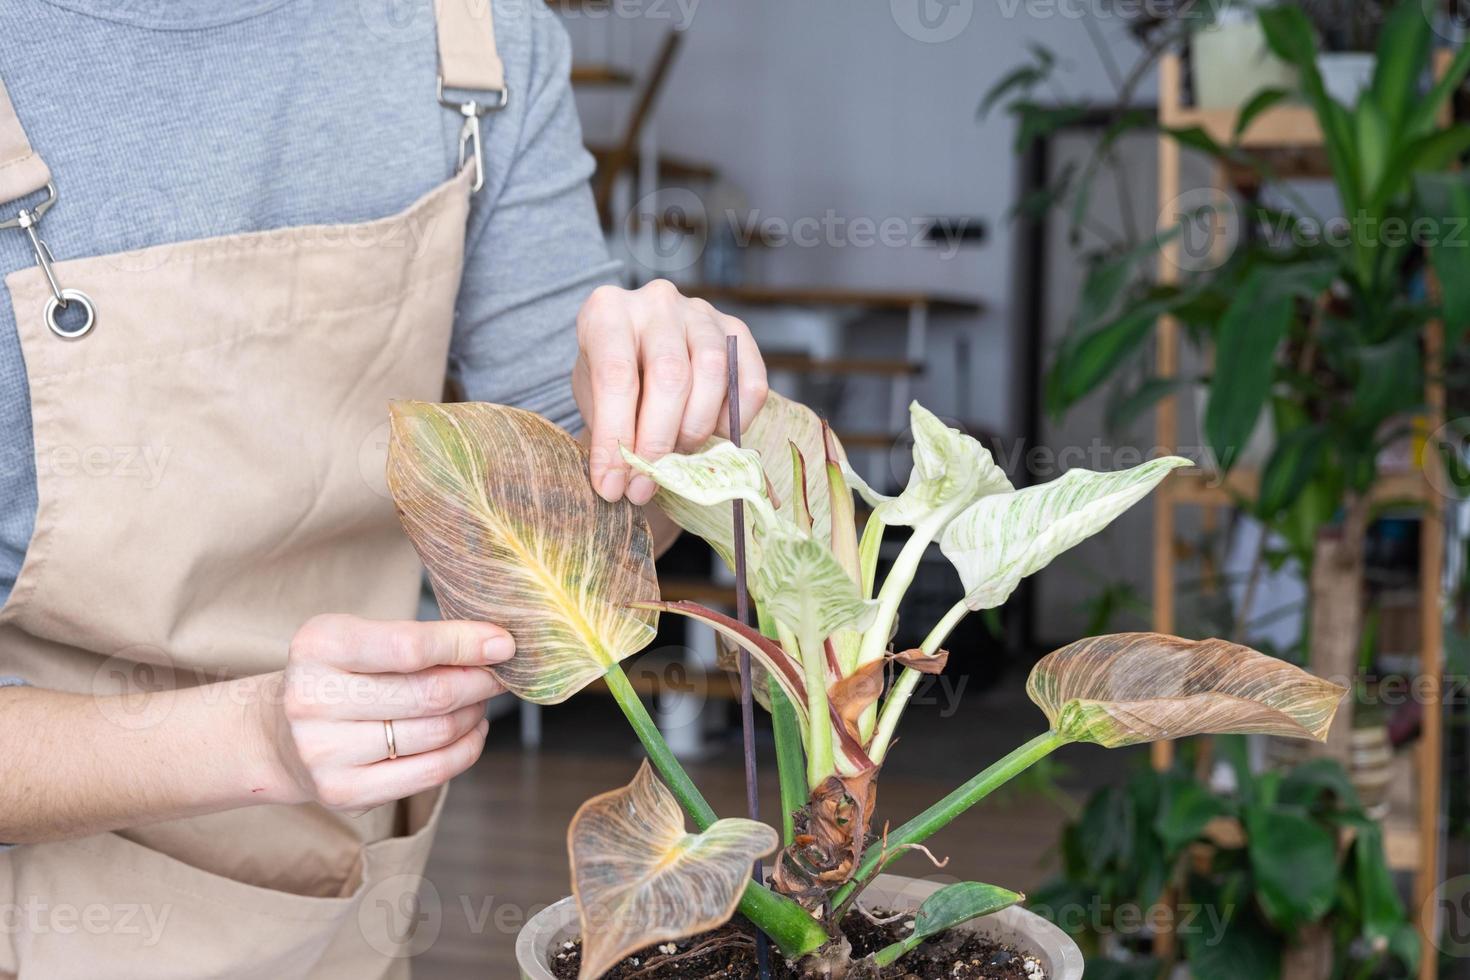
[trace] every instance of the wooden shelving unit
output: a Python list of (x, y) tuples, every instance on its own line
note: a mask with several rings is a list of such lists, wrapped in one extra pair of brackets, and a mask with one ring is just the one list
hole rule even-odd
[[(1417, 503), (1421, 517), (1419, 587), (1422, 637), (1419, 688), (1425, 699), (1422, 727), (1417, 749), (1416, 813), (1394, 812), (1384, 821), (1386, 850), (1391, 868), (1414, 872), (1414, 899), (1409, 914), (1421, 915), (1438, 885), (1441, 865), (1439, 820), (1441, 796), (1443, 629), (1440, 600), (1444, 547), (1441, 499), (1429, 483), (1427, 470), (1438, 463), (1426, 452), (1423, 470), (1383, 475), (1373, 489), (1373, 497), (1380, 502), (1401, 501)], [(1237, 111), (1193, 108), (1182, 104), (1182, 64), (1177, 54), (1161, 60), (1159, 79), (1159, 117), (1162, 128), (1199, 127), (1224, 146), (1233, 142), (1254, 153), (1288, 156), (1299, 164), (1286, 176), (1330, 176), (1322, 168), (1322, 133), (1309, 108), (1281, 103), (1258, 116), (1236, 142)], [(1166, 634), (1176, 632), (1175, 532), (1180, 507), (1227, 508), (1254, 492), (1259, 474), (1233, 471), (1226, 479), (1202, 470), (1185, 470), (1165, 481), (1155, 499), (1153, 566), (1153, 629)], [(1181, 145), (1165, 132), (1158, 139), (1158, 198), (1161, 229), (1172, 227), (1181, 217), (1175, 210), (1181, 191)], [(1180, 327), (1176, 320), (1164, 316), (1157, 324), (1156, 374), (1171, 378), (1179, 374)], [(1179, 447), (1178, 395), (1161, 400), (1156, 415), (1156, 444), (1167, 452)], [(1435, 980), (1439, 953), (1434, 942), (1435, 922), (1421, 921), (1421, 980)], [(1157, 269), (1160, 282), (1179, 280), (1180, 248), (1177, 236), (1162, 247)], [(1443, 422), (1444, 394), (1442, 386), (1432, 381), (1426, 388), (1430, 432)], [(1158, 742), (1152, 749), (1156, 769), (1172, 764), (1174, 744)], [(1433, 357), (1442, 347), (1442, 326), (1433, 324), (1425, 335), (1426, 355)], [(1212, 186), (1224, 192), (1231, 184), (1232, 173), (1217, 165)], [(1447, 54), (1441, 51), (1436, 73), (1447, 64)], [(1226, 837), (1240, 828), (1214, 827)], [(1167, 947), (1173, 936), (1160, 937)]]
[(578, 86), (626, 87), (632, 85), (635, 79), (631, 72), (612, 65), (588, 63), (580, 63), (572, 67), (570, 76), (572, 84)]

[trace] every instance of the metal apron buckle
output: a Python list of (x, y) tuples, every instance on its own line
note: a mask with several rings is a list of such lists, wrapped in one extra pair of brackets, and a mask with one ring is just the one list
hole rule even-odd
[(441, 105), (459, 112), (465, 119), (459, 138), (459, 168), (464, 168), (472, 153), (475, 166), (475, 181), (472, 188), (472, 193), (478, 192), (484, 185), (484, 159), (481, 135), (481, 118), (491, 112), (504, 109), (508, 102), (508, 88), (497, 90), (486, 90), (498, 96), (498, 102), (482, 103), (477, 100), (457, 101), (445, 99), (443, 74), (438, 77), (437, 88), (438, 100)]
[[(93, 300), (81, 290), (61, 288), (53, 269), (54, 257), (46, 243), (39, 237), (38, 228), (41, 219), (57, 201), (59, 195), (53, 182), (47, 182), (47, 198), (33, 208), (19, 210), (15, 217), (0, 222), (0, 230), (18, 228), (27, 234), (38, 264), (45, 276), (52, 294), (45, 307), (45, 318), (48, 328), (58, 337), (69, 340), (79, 339), (91, 331), (96, 324), (96, 309)], [(67, 309), (75, 301), (84, 311), (83, 323), (73, 328), (64, 327), (57, 319), (58, 312)]]

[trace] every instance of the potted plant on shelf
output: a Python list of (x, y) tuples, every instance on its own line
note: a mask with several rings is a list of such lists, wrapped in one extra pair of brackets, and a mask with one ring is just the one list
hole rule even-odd
[[(1417, 3), (1402, 2), (1383, 23), (1373, 81), (1351, 108), (1330, 98), (1319, 72), (1313, 28), (1303, 11), (1287, 5), (1258, 14), (1273, 50), (1300, 73), (1300, 92), (1319, 124), (1333, 182), (1347, 217), (1343, 223), (1309, 221), (1310, 211), (1278, 209), (1247, 201), (1243, 241), (1223, 263), (1165, 286), (1137, 276), (1140, 264), (1177, 231), (1097, 262), (1084, 290), (1086, 319), (1060, 346), (1047, 389), (1052, 409), (1061, 412), (1111, 379), (1142, 377), (1119, 397), (1137, 411), (1178, 389), (1176, 380), (1151, 377), (1144, 368), (1154, 321), (1165, 314), (1177, 318), (1202, 362), (1213, 356), (1203, 427), (1206, 442), (1223, 473), (1234, 468), (1263, 417), (1272, 423), (1272, 449), (1255, 487), (1243, 489), (1239, 500), (1274, 532), (1309, 581), (1308, 660), (1315, 673), (1345, 679), (1355, 674), (1361, 629), (1365, 531), (1373, 513), (1384, 448), (1412, 433), (1413, 416), (1424, 409), (1424, 383), (1441, 371), (1442, 354), (1426, 345), (1426, 327), (1440, 319), (1455, 342), (1470, 322), (1470, 252), (1455, 232), (1470, 215), (1470, 193), (1450, 171), (1470, 146), (1470, 126), (1440, 124), (1438, 111), (1470, 71), (1470, 47), (1463, 47), (1427, 92), (1420, 89), (1431, 60), (1430, 28)], [(1268, 165), (1195, 129), (1172, 134), (1187, 146), (1271, 175)], [(1266, 91), (1242, 111), (1235, 130), (1237, 138), (1256, 116), (1290, 93)], [(1417, 287), (1426, 253), (1442, 287), (1442, 298)], [(1332, 737), (1332, 754), (1346, 762), (1351, 724), (1345, 718)]]
[[(831, 430), (805, 407), (773, 396), (746, 433), (747, 449), (716, 440), (700, 453), (629, 462), (657, 482), (661, 508), (729, 560), (736, 552), (731, 503), (740, 500), (750, 518), (744, 546), (761, 630), (688, 602), (660, 602), (647, 525), (637, 507), (603, 502), (589, 487), (585, 453), (572, 438), (531, 413), (495, 405), (402, 403), (393, 406), (388, 478), (403, 524), (423, 559), (445, 616), (498, 621), (517, 638), (518, 657), (495, 670), (513, 693), (540, 703), (559, 703), (601, 677), (647, 750), (648, 761), (631, 783), (585, 803), (568, 830), (573, 897), (530, 922), (517, 943), (523, 975), (541, 980), (560, 975), (602, 977), (634, 956), (644, 977), (674, 976), (698, 935), (701, 953), (738, 963), (748, 942), (744, 925), (725, 925), (737, 911), (777, 947), (779, 976), (870, 978), (905, 975), (963, 977), (966, 963), (936, 963), (935, 939), (954, 929), (954, 949), (995, 937), (1020, 949), (1024, 976), (1076, 980), (1081, 970), (1075, 947), (1050, 925), (1017, 907), (1021, 894), (973, 881), (942, 887), (879, 875), (986, 796), (1064, 744), (1083, 741), (1114, 747), (1207, 732), (1265, 732), (1321, 739), (1345, 690), (1239, 645), (1150, 634), (1123, 634), (1081, 640), (1044, 657), (1031, 672), (1026, 691), (1047, 718), (1047, 728), (896, 829), (879, 820), (878, 776), (915, 685), (946, 666), (945, 637), (968, 612), (999, 606), (1023, 578), (1110, 522), (1186, 460), (1168, 456), (1116, 474), (1074, 470), (1052, 483), (1016, 492), (982, 445), (914, 405), (914, 472), (900, 496), (880, 498), (851, 474)], [(651, 640), (661, 611), (693, 617), (742, 646), (767, 673), (781, 787), (781, 831), (741, 818), (719, 819), (669, 750), (619, 665)], [(956, 567), (965, 593), (915, 650), (889, 649), (897, 611), (924, 551), (936, 541)], [(913, 529), (887, 577), (876, 582), (877, 542), (887, 526)], [(875, 508), (862, 535), (857, 535), (850, 482)], [(875, 939), (858, 905), (900, 914)], [(752, 861), (777, 851), (770, 882), (751, 880)]]

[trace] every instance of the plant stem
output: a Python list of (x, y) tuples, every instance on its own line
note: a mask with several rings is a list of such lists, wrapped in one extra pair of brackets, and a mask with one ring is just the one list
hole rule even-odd
[(610, 691), (634, 730), (653, 764), (671, 791), (693, 820), (698, 830), (704, 831), (718, 819), (717, 815), (669, 748), (661, 733), (619, 664), (615, 664), (606, 672), (605, 679)]
[(871, 598), (875, 582), (877, 562), (886, 526), (883, 520), (874, 513), (870, 515), (865, 525), (859, 548), (859, 563), (862, 581), (860, 583), (863, 598)]
[(821, 642), (820, 637), (812, 642), (798, 642), (805, 678), (809, 724), (807, 768), (807, 786), (813, 790), (835, 772), (832, 724), (830, 720), (827, 687), (827, 670)]
[(770, 700), (778, 768), (781, 808), (783, 844), (788, 846), (795, 840), (794, 814), (806, 804), (808, 797), (807, 785), (805, 779), (802, 740), (799, 720), (791, 703), (779, 686), (773, 684), (770, 688)]
[[(906, 667), (900, 673), (884, 703), (878, 722), (876, 732), (869, 746), (869, 756), (876, 764), (883, 761), (902, 714), (921, 676), (920, 672)], [(933, 655), (957, 625), (970, 611), (962, 597), (935, 626), (922, 643), (920, 649), (926, 655)]]
[(877, 595), (878, 610), (873, 623), (864, 634), (858, 660), (859, 667), (882, 657), (887, 646), (899, 605), (914, 577), (924, 554), (938, 529), (928, 523), (916, 527), (896, 559)]
[(853, 879), (834, 894), (831, 903), (834, 908), (842, 907), (848, 898), (865, 886), (884, 861), (886, 851), (890, 853), (906, 845), (921, 843), (1001, 786), (1068, 741), (1049, 730), (1017, 748), (963, 784), (954, 791), (887, 835), (885, 848), (869, 848)]
[[(706, 830), (719, 818), (675, 757), (619, 664), (613, 664), (604, 675), (606, 683), (662, 778), (701, 831)], [(747, 884), (739, 905), (739, 911), (775, 942), (785, 955), (792, 958), (807, 955), (826, 943), (830, 937), (805, 909), (790, 899), (752, 881)]]
[[(783, 844), (788, 846), (795, 840), (794, 813), (807, 803), (808, 794), (806, 785), (803, 734), (799, 719), (790, 700), (778, 684), (771, 684), (769, 697), (777, 759), (782, 815)], [(775, 622), (758, 602), (756, 608), (757, 622), (762, 635), (779, 642), (779, 631)]]

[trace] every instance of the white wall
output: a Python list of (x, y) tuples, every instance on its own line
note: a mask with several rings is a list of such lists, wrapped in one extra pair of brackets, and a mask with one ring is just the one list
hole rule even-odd
[[(714, 162), (743, 189), (750, 208), (786, 221), (834, 213), (840, 221), (897, 219), (917, 225), (928, 215), (980, 216), (991, 228), (987, 243), (946, 257), (935, 247), (852, 245), (843, 234), (815, 247), (787, 246), (761, 260), (762, 278), (777, 283), (914, 288), (981, 297), (990, 309), (978, 322), (948, 324), (948, 329), (971, 329), (976, 357), (968, 400), (975, 420), (1003, 433), (1011, 428), (1012, 229), (1006, 214), (1014, 202), (1017, 175), (1011, 119), (999, 113), (979, 123), (975, 113), (983, 91), (1025, 58), (1029, 43), (1043, 44), (1064, 59), (1066, 83), (1051, 90), (1054, 97), (1106, 101), (1112, 94), (1105, 69), (1077, 15), (1081, 0), (613, 0), (599, 10), (563, 13), (580, 59), (626, 58), (643, 65), (669, 27), (686, 21), (690, 33), (657, 115), (658, 140), (669, 152)], [(589, 137), (607, 139), (620, 128), (627, 94), (584, 91), (578, 96)], [(953, 389), (953, 371), (937, 364), (923, 398), (941, 413), (956, 414), (964, 402)], [(917, 16), (921, 4), (944, 39), (925, 41)], [(1092, 13), (1108, 38), (1122, 39), (1122, 25)]]

